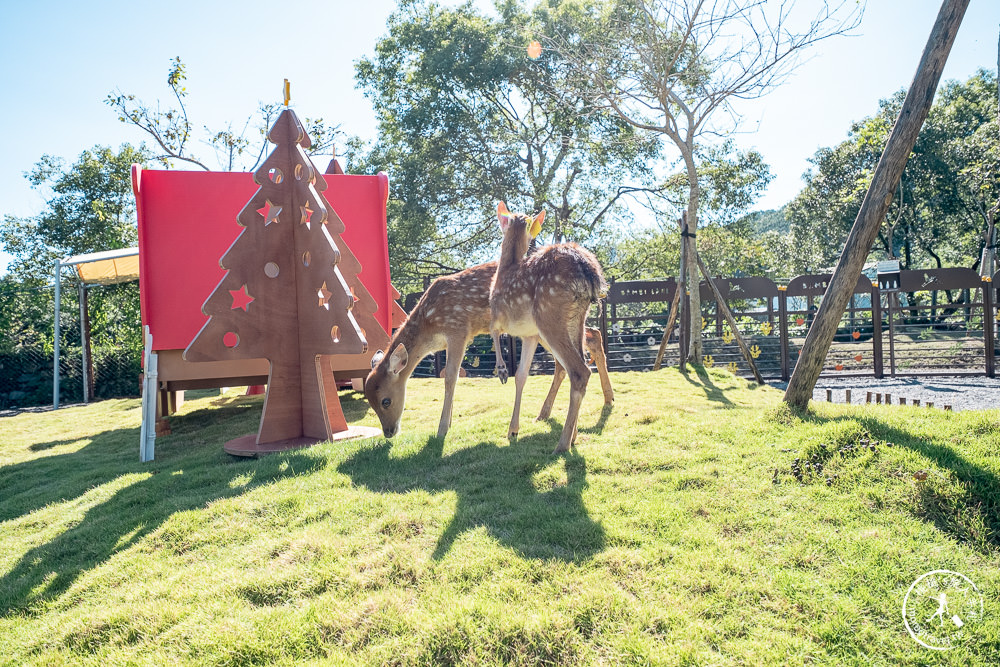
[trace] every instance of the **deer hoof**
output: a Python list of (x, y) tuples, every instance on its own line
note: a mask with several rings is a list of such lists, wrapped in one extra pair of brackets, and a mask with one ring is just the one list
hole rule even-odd
[(514, 431), (508, 433), (508, 438), (511, 443), (516, 443), (518, 435), (518, 432)]
[(506, 367), (501, 367), (498, 371), (498, 376), (502, 384), (506, 383), (509, 377), (509, 374)]

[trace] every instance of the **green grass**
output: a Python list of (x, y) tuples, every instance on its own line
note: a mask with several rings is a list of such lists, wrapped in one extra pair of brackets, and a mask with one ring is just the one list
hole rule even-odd
[[(549, 422), (528, 421), (547, 391), (547, 378), (529, 381), (520, 439), (512, 445), (504, 438), (514, 387), (487, 380), (460, 380), (452, 431), (444, 442), (434, 437), (443, 393), (440, 380), (411, 380), (401, 437), (332, 444), (250, 461), (224, 454), (223, 441), (255, 431), (262, 398), (202, 391), (172, 419), (173, 434), (157, 440), (155, 463), (138, 463), (139, 403), (131, 399), (0, 419), (0, 664), (298, 665), (329, 664), (1000, 664), (1000, 412), (953, 413), (923, 408), (815, 404), (806, 416), (789, 413), (775, 390), (750, 386), (722, 371), (700, 369), (685, 376), (675, 372), (613, 374), (617, 405), (603, 410), (595, 377), (584, 403), (577, 446), (569, 455), (551, 456), (565, 414), (566, 388)], [(907, 635), (900, 612), (905, 593), (916, 577), (935, 568), (961, 571), (982, 590), (986, 612), (958, 647), (941, 653), (922, 648)], [(359, 393), (340, 394), (349, 421), (377, 425)], [(793, 460), (823, 464), (823, 473), (792, 474)], [(856, 446), (863, 437), (877, 443), (875, 451)]]

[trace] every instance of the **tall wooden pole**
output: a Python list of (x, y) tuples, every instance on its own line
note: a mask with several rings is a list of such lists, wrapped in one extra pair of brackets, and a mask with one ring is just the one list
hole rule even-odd
[[(653, 366), (653, 371), (657, 371), (660, 369), (665, 352), (673, 327), (678, 315), (680, 305), (680, 301), (683, 285), (683, 280), (676, 290), (670, 307), (667, 322), (663, 332), (658, 350)], [(678, 221), (679, 227), (683, 234), (686, 230), (685, 223), (686, 211), (683, 217)], [(684, 351), (680, 350), (680, 356), (684, 356)], [(682, 235), (681, 242), (683, 243), (685, 239)]]
[(785, 402), (802, 409), (807, 405), (842, 316), (892, 199), (905, 165), (933, 101), (936, 89), (959, 27), (969, 4), (969, 0), (944, 0), (899, 115), (890, 135), (835, 271), (830, 281), (819, 310), (810, 328), (784, 397)]

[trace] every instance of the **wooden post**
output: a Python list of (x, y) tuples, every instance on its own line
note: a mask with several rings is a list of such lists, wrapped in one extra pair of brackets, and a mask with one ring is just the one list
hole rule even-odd
[[(599, 324), (603, 340), (602, 342), (606, 358), (609, 353), (609, 339), (607, 308), (607, 300), (606, 298), (601, 301)], [(612, 286), (614, 282), (614, 276), (611, 279)]]
[(717, 303), (717, 307), (725, 317), (732, 331), (745, 360), (746, 360), (757, 383), (763, 385), (765, 383), (759, 372), (748, 347), (729, 308), (728, 307), (704, 263), (701, 259), (699, 254), (696, 250), (692, 250), (695, 259), (699, 267), (712, 291)]
[[(665, 351), (667, 345), (675, 322), (678, 314), (678, 310), (680, 303), (680, 298), (683, 287), (683, 276), (679, 276), (681, 283), (676, 290), (671, 305), (666, 326), (662, 335), (659, 348), (653, 366), (653, 370), (656, 371), (660, 369)], [(682, 244), (682, 254), (683, 252), (683, 242), (685, 238), (683, 235), (686, 231), (686, 210), (678, 222), (682, 234), (681, 238)], [(681, 351), (681, 358), (684, 354), (683, 349)], [(682, 272), (683, 270), (683, 258), (682, 260)]]
[(790, 374), (790, 357), (788, 327), (787, 294), (787, 286), (778, 286), (778, 318), (779, 334), (781, 377), (782, 381), (788, 381)]
[(826, 398), (827, 402), (833, 402), (832, 395), (832, 389), (827, 389), (826, 392)]
[(873, 374), (876, 379), (882, 379), (884, 375), (883, 340), (882, 323), (881, 296), (877, 281), (872, 281), (871, 301), (873, 334), (872, 340), (873, 358)]
[(800, 409), (806, 408), (843, 313), (895, 193), (900, 177), (933, 101), (936, 89), (959, 27), (969, 4), (969, 0), (944, 0), (924, 50), (914, 78), (873, 176), (872, 180), (815, 319), (808, 332), (803, 348), (788, 385), (784, 398), (785, 402)]
[(852, 402), (852, 390), (850, 389), (846, 389), (845, 392), (845, 403), (847, 404), (851, 404)]
[(675, 322), (677, 318), (681, 291), (680, 287), (678, 286), (673, 297), (670, 308), (668, 318), (660, 343), (653, 367), (652, 371), (658, 371), (660, 369), (667, 345)]
[(985, 354), (985, 368), (987, 377), (995, 377), (995, 340), (994, 331), (995, 315), (994, 290), (991, 277), (987, 276), (982, 279), (983, 307), (983, 331)]
[(895, 340), (894, 312), (899, 310), (897, 293), (890, 290), (887, 294), (887, 315), (889, 343), (890, 377), (895, 379), (896, 375)]

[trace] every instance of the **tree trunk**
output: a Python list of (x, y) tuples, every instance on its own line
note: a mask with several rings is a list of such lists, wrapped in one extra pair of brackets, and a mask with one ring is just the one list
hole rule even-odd
[(821, 306), (809, 331), (784, 396), (785, 402), (797, 408), (806, 408), (842, 315), (887, 212), (907, 160), (931, 106), (940, 76), (970, 0), (944, 0), (899, 115), (889, 138), (833, 276), (830, 281)]
[(686, 254), (690, 313), (688, 363), (703, 364), (702, 325), (702, 314), (700, 294), (699, 268), (697, 264), (697, 244), (696, 235), (698, 224), (697, 214), (700, 197), (700, 188), (692, 147), (687, 147), (682, 152), (689, 179), (689, 198), (687, 212), (687, 223), (688, 237), (682, 237), (682, 242), (687, 242), (689, 250)]

